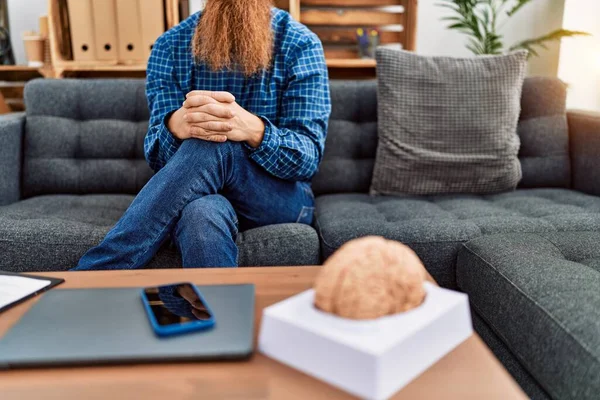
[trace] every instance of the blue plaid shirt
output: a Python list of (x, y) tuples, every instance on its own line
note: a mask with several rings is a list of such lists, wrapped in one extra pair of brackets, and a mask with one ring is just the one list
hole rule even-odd
[(233, 71), (212, 71), (208, 66), (195, 62), (191, 50), (191, 40), (201, 14), (195, 14), (161, 36), (154, 45), (147, 69), (146, 93), (151, 113), (149, 128), (144, 144), (146, 158), (151, 167), (156, 171), (163, 167), (176, 152), (182, 142), (171, 134), (165, 123), (166, 118), (181, 107), (187, 93), (194, 90), (226, 91), (232, 93), (240, 106), (260, 117), (265, 125), (264, 139), (257, 149), (247, 146), (251, 158), (274, 176), (288, 180), (307, 181), (315, 174), (323, 154), (328, 121), (331, 109), (327, 71), (322, 45), (316, 35), (292, 18), (287, 12), (273, 8), (272, 27), (274, 34), (274, 51), (272, 68), (250, 78)]

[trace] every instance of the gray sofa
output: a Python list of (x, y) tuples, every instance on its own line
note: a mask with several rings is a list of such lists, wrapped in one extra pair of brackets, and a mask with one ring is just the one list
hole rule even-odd
[[(529, 78), (524, 85), (521, 119), (519, 125), (523, 179), (517, 191), (485, 196), (470, 195), (373, 197), (368, 195), (377, 143), (377, 93), (374, 81), (331, 81), (333, 108), (325, 156), (312, 187), (317, 197), (315, 227), (287, 224), (254, 229), (239, 234), (240, 265), (317, 265), (348, 240), (367, 235), (380, 235), (406, 243), (415, 250), (440, 285), (469, 293), (476, 330), (530, 396), (537, 398), (595, 398), (600, 391), (600, 227), (600, 151), (600, 115), (565, 111), (565, 86), (555, 79)], [(28, 83), (25, 93), (27, 115), (5, 117), (0, 123), (0, 270), (19, 271), (63, 270), (72, 267), (87, 248), (97, 243), (117, 220), (152, 173), (143, 159), (142, 145), (147, 126), (148, 113), (142, 81), (65, 81), (39, 80)], [(149, 267), (178, 267), (180, 258), (172, 245), (166, 244)]]

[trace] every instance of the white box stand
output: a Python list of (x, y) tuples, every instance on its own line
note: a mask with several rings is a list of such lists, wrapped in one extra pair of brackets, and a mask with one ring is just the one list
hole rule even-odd
[(427, 294), (423, 304), (414, 310), (373, 320), (362, 321), (350, 320), (320, 311), (314, 307), (314, 290), (309, 290), (266, 308), (263, 313), (259, 339), (259, 351), (270, 357), (359, 397), (378, 400), (390, 397), (466, 339), (473, 334), (468, 297), (464, 294), (441, 288), (429, 283), (424, 283)]

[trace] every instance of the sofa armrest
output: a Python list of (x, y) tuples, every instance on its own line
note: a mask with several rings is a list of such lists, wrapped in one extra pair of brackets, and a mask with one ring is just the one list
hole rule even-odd
[(570, 144), (570, 152), (572, 175), (572, 184), (574, 189), (587, 193), (596, 195), (600, 195), (600, 113), (596, 112), (578, 111), (568, 111), (568, 117)]
[(0, 206), (10, 204), (20, 199), (21, 191), (21, 179), (23, 144), (25, 116), (23, 112), (16, 114), (8, 114), (0, 116)]

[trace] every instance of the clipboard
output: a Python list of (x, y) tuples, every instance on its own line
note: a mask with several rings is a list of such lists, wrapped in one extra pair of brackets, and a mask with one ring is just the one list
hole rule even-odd
[(55, 278), (33, 275), (24, 274), (8, 272), (4, 271), (0, 271), (0, 278), (3, 276), (14, 276), (22, 278), (32, 279), (37, 280), (42, 280), (49, 281), (49, 284), (41, 288), (14, 301), (0, 307), (0, 313), (9, 309), (29, 299), (34, 297), (55, 287), (63, 283), (66, 280), (59, 278)]

